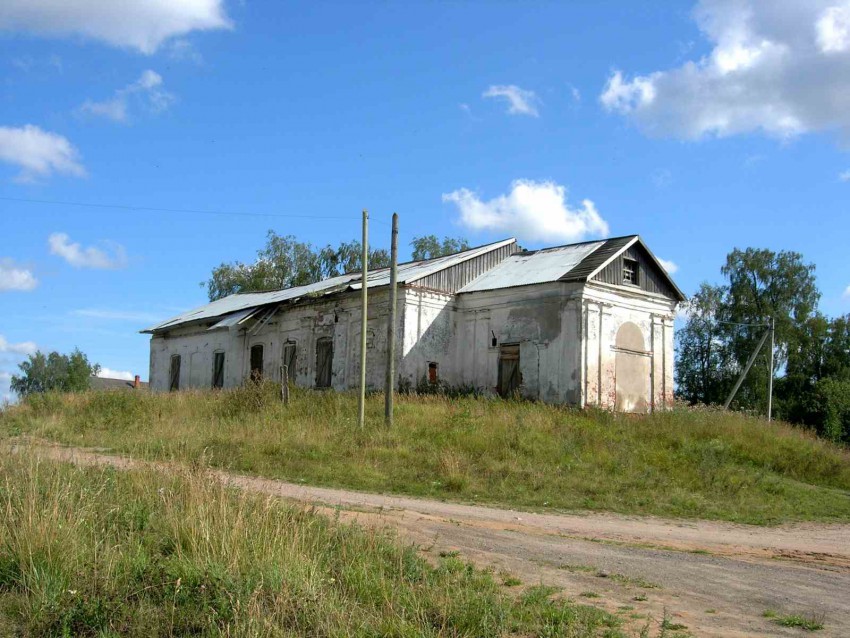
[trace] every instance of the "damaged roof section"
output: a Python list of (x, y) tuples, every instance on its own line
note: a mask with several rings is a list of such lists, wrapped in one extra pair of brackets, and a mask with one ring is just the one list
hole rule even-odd
[[(244, 322), (253, 314), (253, 310), (264, 306), (286, 302), (296, 302), (302, 299), (333, 294), (350, 290), (360, 290), (362, 286), (362, 273), (356, 272), (326, 279), (309, 285), (294, 287), (277, 291), (234, 294), (178, 315), (142, 331), (148, 333), (160, 332), (188, 323), (221, 318), (211, 329), (229, 328)], [(427, 260), (406, 262), (398, 265), (398, 284), (415, 285), (435, 274), (463, 263), (472, 261), (497, 251), (505, 256), (516, 249), (516, 239), (509, 239), (473, 248), (454, 254)], [(368, 288), (389, 285), (389, 268), (381, 268), (368, 273)]]

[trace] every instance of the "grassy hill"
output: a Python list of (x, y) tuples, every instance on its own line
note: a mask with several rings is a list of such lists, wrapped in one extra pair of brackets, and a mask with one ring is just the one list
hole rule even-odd
[(109, 637), (222, 636), (244, 637), (467, 636), (538, 636), (563, 637), (622, 636), (617, 619), (600, 610), (552, 598), (553, 589), (535, 585), (520, 592), (456, 558), (446, 557), (432, 565), (391, 535), (362, 529), (278, 501), (229, 490), (196, 469), (174, 474), (74, 467), (63, 463), (38, 461), (24, 452), (0, 455), (0, 635)]
[(290, 406), (282, 406), (272, 385), (220, 392), (144, 393), (95, 393), (37, 396), (0, 414), (0, 436), (28, 434), (74, 445), (103, 447), (141, 457), (198, 462), (237, 471), (309, 483), (538, 509), (571, 510), (581, 509), (680, 517), (719, 519), (759, 524), (799, 520), (850, 521), (850, 452), (798, 428), (733, 413), (680, 410), (643, 417), (579, 411), (540, 404), (475, 398), (401, 397), (397, 402), (396, 426), (390, 431), (383, 426), (383, 397), (377, 394), (368, 400), (368, 426), (362, 431), (356, 425), (356, 396), (329, 392), (295, 391)]

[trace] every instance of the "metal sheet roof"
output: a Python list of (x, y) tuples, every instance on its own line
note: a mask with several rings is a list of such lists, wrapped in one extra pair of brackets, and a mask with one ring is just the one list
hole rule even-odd
[(499, 264), (460, 289), (460, 293), (488, 290), (556, 281), (562, 278), (596, 250), (605, 244), (605, 241), (598, 241), (528, 252), (518, 253), (505, 259)]
[[(361, 290), (361, 273), (357, 272), (330, 278), (308, 285), (268, 292), (234, 294), (178, 315), (141, 331), (147, 333), (165, 330), (187, 323), (223, 317), (213, 328), (230, 327), (222, 324), (230, 320), (226, 315), (286, 301), (293, 301), (305, 297), (326, 295), (345, 290)], [(516, 241), (511, 238), (450, 255), (433, 259), (403, 263), (398, 265), (398, 280), (400, 284), (411, 283), (430, 274)], [(389, 268), (382, 268), (368, 273), (368, 288), (389, 285)], [(245, 319), (246, 315), (232, 318), (235, 323)]]

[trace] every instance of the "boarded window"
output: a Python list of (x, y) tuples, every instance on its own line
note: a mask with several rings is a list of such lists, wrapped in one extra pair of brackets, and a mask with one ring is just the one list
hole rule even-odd
[(284, 343), (282, 358), (282, 365), (285, 369), (286, 374), (288, 379), (293, 379), (295, 375), (296, 349), (296, 343), (293, 341), (288, 341)]
[(215, 352), (213, 359), (212, 388), (222, 388), (224, 384), (224, 376), (225, 352)]
[(520, 351), (519, 344), (503, 344), (500, 348), (499, 358), (498, 379), (498, 391), (501, 396), (506, 397), (512, 397), (517, 393), (521, 384), (520, 363)]
[(172, 355), (170, 362), (169, 387), (170, 392), (179, 390), (179, 386), (181, 365), (181, 355)]
[(251, 347), (250, 354), (250, 378), (253, 380), (258, 381), (262, 379), (264, 367), (263, 364), (263, 344), (258, 344)]
[(317, 340), (316, 349), (316, 382), (315, 384), (317, 388), (327, 388), (331, 386), (333, 359), (333, 340), (329, 337), (322, 337)]
[(623, 263), (623, 282), (626, 284), (639, 285), (639, 265), (637, 260), (628, 258), (624, 258)]
[(428, 379), (429, 383), (434, 384), (438, 383), (438, 364), (435, 362), (428, 362)]

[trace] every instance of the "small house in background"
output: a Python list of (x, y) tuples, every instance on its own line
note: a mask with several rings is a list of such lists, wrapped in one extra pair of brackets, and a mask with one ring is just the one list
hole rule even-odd
[[(421, 382), (471, 387), (505, 396), (517, 395), (549, 402), (643, 413), (670, 406), (673, 398), (673, 324), (675, 307), (685, 297), (637, 234), (532, 251), (522, 250), (512, 238), (435, 259), (405, 263), (398, 266), (397, 357), (398, 379), (414, 386)], [(280, 380), (285, 368), (291, 381), (300, 386), (344, 390), (358, 387), (361, 321), (360, 291), (363, 284), (361, 273), (351, 273), (312, 284), (278, 291), (231, 295), (150, 327), (150, 383), (153, 390), (234, 387), (253, 377)], [(367, 384), (379, 390), (385, 377), (389, 291), (389, 269), (379, 269), (368, 274)]]
[(140, 381), (140, 375), (135, 375), (133, 380), (95, 376), (90, 377), (89, 386), (91, 390), (139, 390), (148, 388), (148, 383)]

